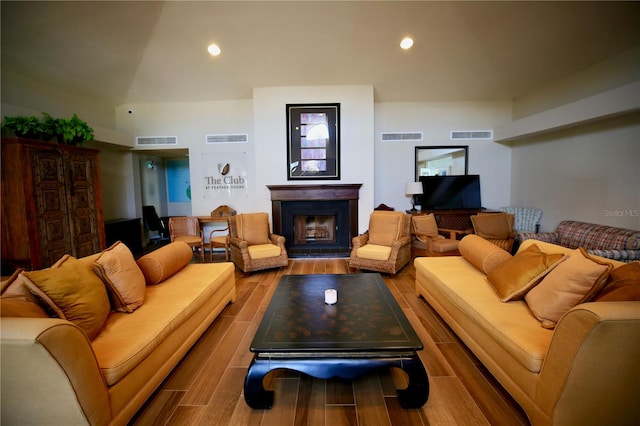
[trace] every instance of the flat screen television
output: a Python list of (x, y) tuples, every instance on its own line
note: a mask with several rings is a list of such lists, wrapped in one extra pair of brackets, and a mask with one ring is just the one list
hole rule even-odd
[(423, 186), (423, 194), (421, 200), (421, 207), (423, 210), (436, 209), (476, 209), (481, 207), (480, 179), (479, 175), (449, 175), (447, 176), (421, 176), (419, 179)]

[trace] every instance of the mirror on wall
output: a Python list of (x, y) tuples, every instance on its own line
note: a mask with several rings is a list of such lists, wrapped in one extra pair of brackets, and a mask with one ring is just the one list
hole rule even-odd
[(419, 181), (419, 176), (466, 175), (468, 170), (468, 146), (415, 146), (415, 182)]

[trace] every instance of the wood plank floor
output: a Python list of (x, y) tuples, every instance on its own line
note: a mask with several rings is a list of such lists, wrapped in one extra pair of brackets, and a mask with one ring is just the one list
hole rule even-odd
[(266, 387), (275, 390), (274, 407), (269, 410), (253, 410), (246, 405), (243, 396), (244, 378), (252, 357), (248, 348), (282, 274), (350, 274), (346, 259), (291, 259), (287, 268), (258, 272), (245, 276), (236, 269), (237, 302), (227, 307), (132, 421), (132, 425), (323, 425), (331, 426), (354, 425), (364, 426), (391, 425), (529, 425), (523, 411), (423, 299), (414, 295), (415, 268), (410, 264), (393, 277), (382, 273), (383, 278), (424, 344), (424, 350), (418, 353), (429, 375), (430, 393), (428, 402), (421, 409), (402, 409), (397, 401), (396, 389), (406, 386), (405, 374), (395, 368), (361, 376), (353, 380), (320, 380), (293, 372), (279, 371), (270, 373), (265, 380)]

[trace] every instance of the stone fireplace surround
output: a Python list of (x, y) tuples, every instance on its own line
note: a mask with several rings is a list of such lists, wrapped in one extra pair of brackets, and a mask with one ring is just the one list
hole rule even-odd
[[(323, 184), (321, 185), (266, 185), (271, 192), (272, 208), (273, 232), (284, 236), (286, 240), (285, 244), (289, 257), (348, 257), (350, 252), (352, 238), (358, 234), (358, 212), (359, 190), (362, 184)], [(294, 219), (295, 215), (335, 215), (336, 233), (334, 241), (313, 241), (302, 244), (295, 243), (294, 232)]]

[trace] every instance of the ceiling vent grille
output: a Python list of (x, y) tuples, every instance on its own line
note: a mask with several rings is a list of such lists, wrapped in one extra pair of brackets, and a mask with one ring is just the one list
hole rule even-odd
[(423, 141), (423, 132), (382, 132), (381, 135), (381, 141)]
[(177, 136), (144, 136), (142, 137), (136, 137), (136, 146), (168, 146), (177, 145)]
[(210, 135), (206, 135), (206, 144), (229, 143), (248, 143), (248, 134), (212, 134)]
[(470, 140), (474, 139), (479, 140), (489, 140), (493, 139), (493, 132), (489, 130), (469, 130), (465, 131), (451, 131), (451, 140)]

